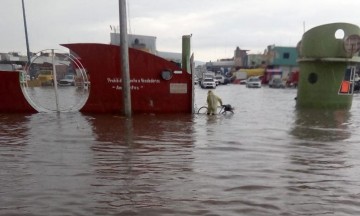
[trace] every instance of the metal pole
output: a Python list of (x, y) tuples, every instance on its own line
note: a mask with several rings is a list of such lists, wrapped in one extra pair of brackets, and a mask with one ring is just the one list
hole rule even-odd
[(119, 0), (119, 11), (120, 33), (120, 47), (121, 53), (120, 51), (121, 60), (122, 82), (123, 99), (124, 111), (124, 115), (127, 117), (131, 117), (131, 101), (130, 82), (129, 65), (128, 44), (127, 24), (126, 5), (126, 0)]
[(303, 32), (304, 34), (306, 30), (305, 27), (305, 21), (303, 21)]
[(32, 63), (31, 62), (30, 53), (29, 45), (28, 36), (27, 30), (26, 17), (25, 11), (24, 0), (22, 0), (22, 4), (23, 16), (24, 24), (25, 34), (26, 40), (27, 54), (28, 64)]
[(52, 50), (52, 58), (53, 74), (52, 72), (53, 78), (53, 82), (55, 93), (56, 107), (56, 111), (58, 112), (60, 111), (59, 106), (59, 101), (57, 85), (57, 77), (55, 61), (55, 53), (53, 48)]

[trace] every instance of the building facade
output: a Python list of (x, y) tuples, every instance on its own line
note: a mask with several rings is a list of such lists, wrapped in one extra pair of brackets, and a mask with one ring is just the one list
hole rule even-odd
[[(156, 37), (152, 36), (136, 35), (132, 34), (128, 34), (128, 43), (129, 47), (141, 50), (154, 54), (156, 54), (157, 50), (156, 49)], [(115, 45), (120, 45), (120, 33), (110, 33), (110, 44)]]
[[(152, 54), (156, 55), (165, 59), (173, 62), (180, 66), (181, 66), (182, 60), (182, 54), (180, 53), (172, 52), (158, 51), (156, 47), (156, 40), (157, 38), (153, 36), (137, 35), (132, 34), (128, 34), (128, 39), (129, 47), (132, 48), (148, 52)], [(120, 37), (119, 33), (111, 33), (110, 36), (110, 40), (111, 38), (110, 44), (115, 45), (120, 45)]]
[(298, 53), (296, 47), (283, 47), (281, 46), (269, 45), (265, 53), (267, 67), (273, 69), (280, 69), (283, 73), (283, 77), (286, 77), (290, 72), (297, 71), (299, 70), (298, 63), (297, 64)]

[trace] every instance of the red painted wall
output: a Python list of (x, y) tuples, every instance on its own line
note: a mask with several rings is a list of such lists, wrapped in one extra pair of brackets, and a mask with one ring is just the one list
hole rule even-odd
[(20, 87), (19, 74), (19, 72), (13, 71), (0, 71), (0, 96), (1, 100), (0, 105), (0, 112), (17, 113), (26, 112), (33, 113), (37, 112), (27, 101)]
[[(129, 60), (132, 109), (133, 113), (191, 113), (192, 109), (192, 86), (191, 75), (179, 68), (176, 64), (146, 52), (129, 48)], [(71, 50), (78, 55), (79, 59), (89, 74), (90, 86), (90, 94), (88, 100), (80, 112), (109, 113), (116, 113), (123, 112), (122, 79), (122, 72), (120, 69), (120, 51), (119, 46), (100, 44), (84, 44), (65, 44), (63, 45)], [(174, 74), (171, 80), (164, 80), (161, 76), (161, 72), (166, 69), (181, 72), (181, 74)]]

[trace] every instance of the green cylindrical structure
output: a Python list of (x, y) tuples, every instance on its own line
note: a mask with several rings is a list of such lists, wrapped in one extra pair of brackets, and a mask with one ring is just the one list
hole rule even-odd
[(331, 109), (336, 108), (351, 108), (354, 84), (355, 66), (359, 61), (358, 53), (360, 46), (360, 36), (360, 30), (358, 26), (346, 23), (333, 23), (316, 27), (304, 33), (301, 42), (298, 43), (300, 75), (297, 96), (297, 108), (327, 108)]
[(191, 40), (191, 35), (183, 35), (182, 38), (182, 69), (187, 70), (185, 71), (190, 72), (190, 60), (191, 46), (190, 44)]

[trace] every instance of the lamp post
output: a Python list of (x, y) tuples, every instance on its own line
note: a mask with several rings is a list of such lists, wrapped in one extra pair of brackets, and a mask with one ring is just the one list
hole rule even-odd
[(26, 40), (27, 54), (28, 64), (32, 63), (31, 62), (30, 53), (29, 46), (28, 35), (27, 31), (26, 16), (25, 11), (24, 0), (22, 0), (22, 4), (23, 16), (24, 23), (25, 35)]

